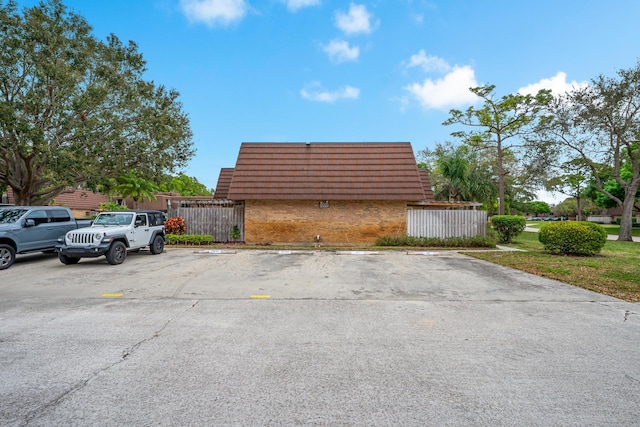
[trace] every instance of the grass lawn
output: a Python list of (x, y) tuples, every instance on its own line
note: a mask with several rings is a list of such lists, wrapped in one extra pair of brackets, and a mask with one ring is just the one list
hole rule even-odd
[(524, 232), (515, 239), (514, 244), (504, 245), (527, 251), (523, 252), (466, 252), (470, 256), (556, 280), (631, 302), (640, 302), (640, 243), (634, 242), (626, 242), (608, 241), (599, 255), (590, 257), (555, 255), (545, 252), (537, 237), (537, 233), (531, 232)]

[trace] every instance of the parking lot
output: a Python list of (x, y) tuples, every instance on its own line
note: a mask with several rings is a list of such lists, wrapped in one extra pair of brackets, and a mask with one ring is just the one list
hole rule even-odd
[(130, 254), (122, 266), (110, 266), (103, 257), (65, 266), (54, 256), (41, 254), (20, 257), (14, 266), (0, 273), (0, 425), (527, 425), (635, 425), (640, 417), (640, 306), (450, 252), (430, 252), (214, 251), (172, 248), (160, 255)]

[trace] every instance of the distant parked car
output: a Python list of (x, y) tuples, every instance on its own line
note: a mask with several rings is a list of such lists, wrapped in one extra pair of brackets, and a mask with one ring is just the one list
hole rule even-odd
[(543, 219), (539, 217), (527, 217), (526, 220), (529, 221), (540, 221)]

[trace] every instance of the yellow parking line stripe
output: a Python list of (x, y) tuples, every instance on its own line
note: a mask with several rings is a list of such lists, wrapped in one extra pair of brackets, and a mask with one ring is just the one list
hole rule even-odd
[(271, 298), (270, 295), (251, 295), (250, 298), (253, 299), (267, 299)]
[(106, 293), (101, 295), (103, 297), (121, 297), (124, 295), (121, 293)]

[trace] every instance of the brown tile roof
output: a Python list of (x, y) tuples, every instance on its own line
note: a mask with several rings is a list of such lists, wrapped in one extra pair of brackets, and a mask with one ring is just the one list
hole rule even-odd
[[(57, 195), (50, 205), (65, 206), (71, 209), (80, 210), (97, 210), (100, 203), (105, 203), (109, 201), (107, 194), (95, 193), (89, 190), (81, 189), (76, 189), (72, 191), (71, 191)], [(9, 187), (7, 191), (8, 195), (9, 203), (15, 203), (15, 200), (12, 189)]]
[(242, 143), (227, 196), (233, 200), (395, 200), (417, 201), (425, 199), (425, 193), (412, 148), (410, 143)]
[(219, 176), (214, 195), (214, 199), (228, 199), (228, 194), (234, 172), (234, 168), (222, 168)]
[(435, 201), (434, 196), (429, 177), (428, 172), (427, 170), (423, 168), (419, 168), (418, 170), (419, 174), (421, 180), (425, 195), (425, 200), (433, 201), (434, 199)]

